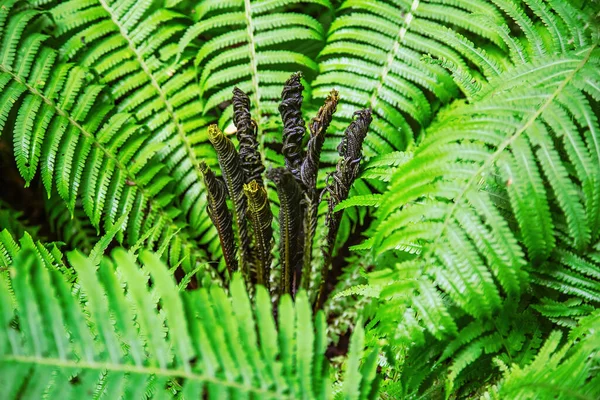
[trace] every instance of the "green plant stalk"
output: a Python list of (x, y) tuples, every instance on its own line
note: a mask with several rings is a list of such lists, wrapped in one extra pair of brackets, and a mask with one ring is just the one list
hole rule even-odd
[(215, 124), (209, 126), (208, 131), (208, 137), (216, 151), (219, 163), (226, 186), (234, 205), (233, 210), (233, 214), (236, 225), (237, 234), (239, 241), (239, 263), (245, 279), (250, 283), (250, 239), (248, 233), (246, 222), (247, 202), (243, 189), (245, 179), (238, 153), (232, 143)]
[(273, 217), (265, 188), (255, 180), (243, 186), (244, 192), (248, 200), (250, 218), (253, 227), (255, 242), (255, 256), (257, 283), (269, 288), (269, 281), (271, 257), (272, 239), (273, 230), (272, 229), (272, 221)]

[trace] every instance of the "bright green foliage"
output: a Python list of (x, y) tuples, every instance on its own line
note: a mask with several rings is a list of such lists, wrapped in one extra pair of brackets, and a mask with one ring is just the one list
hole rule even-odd
[[(305, 293), (299, 293), (294, 305), (288, 296), (281, 299), (279, 331), (275, 328), (270, 298), (264, 288), (258, 286), (255, 301), (251, 303), (239, 275), (233, 279), (229, 295), (216, 286), (192, 291), (180, 292), (166, 267), (155, 254), (145, 251), (140, 256), (143, 266), (137, 265), (134, 257), (121, 249), (114, 250), (111, 258), (94, 260), (74, 251), (67, 256), (78, 279), (73, 287), (55, 265), (48, 263), (29, 237), (24, 237), (21, 249), (12, 251), (13, 262), (0, 275), (0, 381), (5, 399), (28, 399), (49, 398), (78, 399), (93, 396), (140, 398), (144, 393), (151, 398), (200, 398), (204, 392), (211, 398), (227, 397), (276, 399), (291, 398), (330, 398), (330, 386), (324, 357), (325, 328), (323, 314), (318, 314), (314, 329), (309, 303)], [(360, 372), (363, 332), (354, 341), (353, 357), (346, 373), (349, 382), (362, 383), (355, 393), (375, 398), (371, 386), (374, 376), (368, 373), (367, 363)]]
[[(410, 297), (424, 325), (438, 338), (456, 333), (456, 328), (438, 291), (432, 284), (437, 285), (453, 303), (475, 318), (489, 318), (501, 305), (503, 296), (518, 297), (527, 281), (529, 273), (524, 268), (528, 262), (536, 265), (546, 260), (557, 246), (581, 250), (598, 240), (600, 209), (600, 148), (597, 143), (598, 124), (585, 93), (595, 94), (585, 86), (581, 89), (577, 82), (583, 79), (598, 79), (600, 67), (596, 45), (586, 46), (554, 56), (540, 57), (536, 63), (517, 66), (485, 84), (477, 94), (477, 102), (459, 105), (440, 114), (410, 158), (396, 169), (378, 210), (380, 219), (373, 243), (379, 253), (415, 244), (424, 247), (423, 253), (398, 265), (396, 269), (413, 277), (414, 281), (400, 284), (386, 295), (396, 295), (414, 290), (421, 295)], [(598, 273), (574, 266), (572, 278), (594, 277)], [(511, 229), (505, 215), (511, 213), (510, 220), (518, 225), (518, 230)], [(529, 86), (523, 89), (517, 82), (526, 79)], [(600, 298), (590, 293), (586, 299), (596, 301)], [(555, 252), (563, 261), (569, 254)], [(571, 280), (571, 284), (585, 288), (585, 282), (576, 283)], [(556, 64), (563, 66), (551, 74)]]
[[(384, 154), (393, 150), (402, 150), (413, 141), (413, 133), (419, 131), (411, 126), (412, 120), (420, 127), (426, 127), (430, 122), (438, 102), (447, 103), (458, 94), (458, 88), (447, 71), (436, 65), (425, 65), (420, 58), (423, 53), (446, 59), (466, 71), (468, 61), (479, 65), (479, 58), (470, 48), (471, 43), (463, 36), (448, 28), (450, 26), (465, 30), (504, 48), (494, 23), (500, 19), (500, 13), (495, 7), (482, 0), (463, 2), (432, 2), (416, 0), (395, 1), (349, 0), (343, 2), (339, 10), (341, 15), (333, 21), (328, 33), (327, 43), (319, 56), (320, 73), (313, 83), (315, 98), (325, 98), (330, 86), (336, 83), (343, 94), (339, 115), (349, 120), (356, 106), (372, 108), (377, 116), (374, 121), (373, 127), (376, 134), (368, 137), (366, 142), (373, 154)], [(498, 67), (493, 64), (489, 74), (497, 74)], [(472, 13), (485, 15), (485, 18), (473, 18)], [(435, 95), (436, 101), (432, 103), (429, 93)]]
[[(497, 5), (525, 32), (527, 40), (520, 44), (506, 34), (499, 35), (512, 61), (494, 71), (494, 58), (476, 47), (468, 52), (479, 57), (475, 63), (484, 78), (471, 79), (476, 73), (437, 53), (423, 61), (447, 67), (468, 98), (440, 111), (419, 142), (407, 152), (375, 160), (365, 173), (367, 178), (390, 182), (383, 196), (351, 199), (349, 205), (377, 203), (377, 221), (371, 238), (363, 247), (377, 256), (381, 271), (371, 277), (371, 285), (380, 291), (381, 305), (376, 314), (379, 325), (372, 333), (401, 348), (394, 358), (406, 368), (402, 375), (402, 395), (433, 392), (470, 393), (473, 383), (495, 375), (489, 359), (494, 355), (524, 366), (548, 332), (549, 321), (565, 327), (575, 327), (579, 318), (592, 312), (600, 302), (600, 262), (597, 244), (600, 237), (600, 153), (597, 108), (600, 63), (597, 28), (572, 21), (585, 21), (586, 17), (565, 3), (529, 1), (525, 7), (544, 22), (544, 27), (536, 26), (516, 3), (497, 0)], [(445, 388), (434, 389), (436, 377), (445, 376)]]
[[(209, 0), (199, 3), (195, 10), (194, 18), (198, 21), (189, 28), (179, 43), (179, 51), (184, 54), (198, 36), (207, 36), (212, 38), (198, 47), (195, 57), (195, 63), (201, 71), (199, 79), (201, 95), (204, 100), (205, 112), (214, 109), (221, 103), (230, 99), (232, 90), (236, 85), (250, 96), (255, 114), (260, 122), (264, 116), (277, 114), (277, 108), (281, 93), (281, 84), (287, 80), (291, 72), (301, 70), (312, 75), (317, 71), (317, 64), (305, 54), (313, 46), (323, 40), (324, 30), (321, 24), (310, 15), (287, 11), (285, 8), (300, 2), (304, 8), (311, 3), (319, 5), (319, 11), (325, 11), (331, 7), (329, 0), (246, 0), (224, 1)], [(231, 120), (232, 115), (229, 110), (225, 115)]]
[[(0, 126), (5, 132), (11, 130), (17, 167), (27, 184), (39, 173), (48, 195), (55, 190), (73, 214), (80, 198), (84, 212), (96, 228), (110, 229), (122, 214), (128, 215), (126, 231), (119, 234), (132, 244), (145, 237), (150, 245), (169, 245), (169, 254), (174, 264), (185, 259), (184, 269), (190, 270), (197, 259), (204, 256), (196, 249), (192, 249), (184, 234), (172, 240), (173, 236), (183, 225), (175, 219), (181, 211), (174, 207), (170, 176), (164, 173), (164, 167), (154, 156), (164, 144), (151, 141), (152, 136), (128, 114), (109, 105), (107, 88), (93, 82), (93, 76), (87, 68), (60, 62), (57, 52), (45, 46), (46, 36), (38, 33), (22, 35), (27, 26), (41, 22), (42, 14), (33, 10), (18, 11), (21, 5), (7, 0), (3, 4), (0, 34), (3, 40), (0, 50), (0, 84), (2, 91), (0, 102)], [(4, 126), (11, 112), (17, 112), (16, 120), (8, 126)]]
[(490, 390), (483, 398), (488, 399), (500, 399), (509, 398), (517, 400), (533, 398), (574, 399), (595, 399), (600, 397), (600, 381), (594, 370), (599, 367), (600, 336), (599, 338), (600, 318), (598, 311), (581, 321), (581, 326), (570, 334), (567, 343), (561, 345), (561, 333), (557, 331), (552, 332), (535, 358), (529, 365), (522, 367), (513, 364), (509, 370), (506, 365), (501, 366), (504, 371), (504, 378), (503, 382)]
[[(10, 199), (0, 212), (0, 397), (18, 385), (19, 398), (164, 397), (229, 397), (434, 399), (449, 398), (516, 399), (598, 399), (598, 308), (600, 304), (600, 66), (598, 1), (586, 0), (0, 0), (0, 167), (4, 183), (6, 170), (17, 169), (29, 193), (50, 198), (45, 211), (19, 215), (13, 196), (0, 189), (0, 201)], [(229, 100), (236, 85), (249, 94), (257, 124), (260, 157), (267, 168), (285, 166), (277, 106), (286, 78), (301, 70), (304, 115), (313, 115), (334, 87), (340, 94), (339, 108), (324, 140), (315, 196), (319, 196), (339, 157), (336, 148), (354, 110), (371, 107), (374, 119), (365, 141), (364, 160), (346, 201), (331, 206), (344, 211), (333, 253), (332, 281), (323, 283), (321, 247), (314, 245), (307, 292), (273, 299), (260, 287), (248, 296), (237, 277), (228, 293), (219, 288), (225, 266), (217, 232), (206, 212), (207, 194), (199, 166), (203, 163), (217, 172), (218, 158), (208, 141), (208, 125), (216, 122), (238, 148)], [(41, 225), (40, 234), (92, 254), (93, 262), (74, 252), (69, 266), (54, 244), (42, 245), (30, 225)], [(321, 313), (312, 319), (308, 305), (320, 284), (327, 285), (328, 297)], [(326, 202), (317, 211), (315, 243), (326, 243)], [(274, 247), (295, 228), (273, 219)], [(273, 216), (280, 214), (275, 185), (264, 181)], [(275, 290), (281, 264), (276, 251), (270, 282)], [(101, 259), (113, 238), (126, 248)]]

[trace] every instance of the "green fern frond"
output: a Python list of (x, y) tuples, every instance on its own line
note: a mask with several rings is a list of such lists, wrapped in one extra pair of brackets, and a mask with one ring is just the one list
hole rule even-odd
[(566, 344), (561, 344), (562, 334), (558, 331), (554, 331), (546, 341), (533, 361), (528, 365), (521, 367), (517, 365), (508, 366), (504, 363), (500, 364), (504, 371), (504, 379), (487, 393), (498, 398), (525, 399), (533, 397), (547, 399), (593, 399), (600, 396), (600, 389), (598, 377), (593, 371), (598, 367), (598, 355), (600, 339), (598, 335), (599, 321), (597, 312), (582, 323), (585, 325), (577, 331), (578, 335), (572, 335)]
[[(302, 70), (313, 75), (317, 70), (317, 66), (310, 56), (310, 52), (302, 50), (323, 40), (323, 29), (320, 23), (309, 15), (287, 11), (286, 7), (301, 1), (260, 1), (239, 0), (226, 2), (208, 1), (197, 6), (195, 16), (198, 22), (187, 30), (179, 43), (179, 51), (181, 55), (199, 35), (210, 39), (201, 44), (196, 55), (195, 62), (201, 72), (200, 81), (201, 96), (204, 100), (205, 112), (214, 109), (221, 103), (228, 100), (234, 85), (250, 95), (254, 112), (261, 126), (264, 116), (276, 114), (280, 89), (279, 84), (287, 79), (290, 71)], [(327, 9), (331, 7), (329, 0), (307, 0), (300, 3), (312, 3), (320, 5)], [(290, 50), (290, 43), (297, 43), (295, 50)]]
[[(97, 84), (88, 69), (58, 62), (56, 52), (20, 33), (42, 14), (32, 10), (19, 11), (13, 0), (3, 3), (2, 46), (0, 50), (0, 85), (3, 89), (0, 101), (0, 128), (4, 134), (11, 130), (15, 156), (20, 173), (28, 184), (40, 172), (41, 180), (49, 196), (55, 189), (72, 214), (79, 199), (94, 228), (109, 230), (123, 214), (128, 215), (125, 235), (129, 243), (134, 243), (152, 229), (153, 234), (148, 239), (148, 246), (164, 244), (181, 227), (176, 218), (181, 212), (173, 204), (174, 195), (169, 191), (172, 178), (164, 174), (162, 165), (153, 158), (163, 144), (148, 142), (149, 136), (146, 130), (135, 124), (131, 116), (112, 107), (108, 90)], [(179, 258), (183, 251), (190, 255), (183, 268), (193, 269), (198, 259), (206, 258), (200, 249), (193, 249), (189, 238), (184, 235), (169, 249), (171, 258)], [(6, 124), (10, 112), (18, 113), (14, 124)], [(14, 52), (19, 47), (18, 57)]]
[(56, 27), (54, 36), (61, 43), (60, 54), (63, 59), (83, 65), (96, 73), (102, 83), (108, 85), (120, 111), (132, 114), (138, 123), (148, 127), (149, 136), (137, 145), (156, 146), (157, 158), (165, 166), (166, 174), (173, 180), (171, 194), (181, 199), (180, 209), (193, 237), (210, 237), (213, 241), (217, 237), (204, 210), (206, 195), (198, 165), (202, 159), (212, 166), (216, 164), (213, 150), (207, 140), (206, 125), (214, 120), (209, 117), (202, 117), (195, 72), (189, 57), (177, 59), (177, 43), (186, 28), (187, 18), (173, 10), (158, 7), (153, 1), (109, 0), (100, 0), (89, 2), (70, 0), (58, 4), (49, 9)]
[[(43, 264), (32, 246), (26, 245), (16, 254), (10, 273), (0, 273), (0, 376), (5, 398), (39, 398), (43, 393), (58, 394), (64, 399), (85, 397), (87, 393), (138, 398), (145, 392), (156, 398), (176, 395), (185, 398), (233, 396), (258, 396), (262, 398), (330, 398), (327, 372), (323, 367), (323, 340), (325, 332), (321, 313), (314, 325), (306, 295), (300, 292), (294, 306), (289, 297), (282, 298), (279, 314), (287, 316), (277, 332), (273, 318), (270, 298), (264, 288), (258, 286), (255, 303), (251, 304), (240, 276), (233, 279), (229, 296), (219, 287), (179, 293), (165, 265), (153, 253), (141, 252), (142, 269), (136, 264), (134, 258), (121, 249), (117, 249), (96, 268), (91, 260), (76, 252), (69, 254), (69, 261), (77, 273), (77, 285), (82, 296), (73, 293), (61, 272)], [(364, 381), (358, 393), (370, 393), (373, 377), (360, 372), (360, 357), (355, 355), (346, 377)], [(363, 344), (357, 340), (354, 352), (360, 352)], [(146, 287), (150, 278), (153, 289)]]
[[(536, 61), (507, 71), (483, 86), (478, 101), (470, 105), (462, 104), (446, 110), (428, 130), (425, 138), (408, 161), (397, 168), (377, 213), (380, 221), (374, 241), (375, 252), (399, 249), (402, 243), (418, 242), (425, 250), (413, 260), (398, 265), (397, 269), (415, 271), (416, 286), (402, 288), (403, 296), (415, 291), (414, 305), (431, 333), (440, 338), (456, 329), (447, 317), (430, 318), (431, 309), (423, 304), (436, 305), (440, 314), (446, 307), (439, 296), (438, 288), (456, 305), (475, 318), (489, 318), (501, 305), (503, 296), (518, 296), (528, 280), (524, 268), (527, 263), (524, 250), (535, 264), (547, 259), (552, 254), (560, 226), (576, 249), (583, 249), (598, 238), (598, 217), (600, 164), (592, 162), (598, 155), (597, 141), (598, 123), (589, 100), (573, 82), (587, 70), (599, 68), (596, 45), (554, 56), (547, 56)], [(518, 233), (512, 230), (489, 194), (483, 189), (485, 183), (506, 190), (514, 217), (518, 225)], [(569, 274), (575, 287), (586, 287), (585, 278), (577, 282), (577, 273), (572, 270)], [(525, 90), (517, 86), (525, 78), (530, 86)], [(549, 212), (559, 209), (565, 217)]]

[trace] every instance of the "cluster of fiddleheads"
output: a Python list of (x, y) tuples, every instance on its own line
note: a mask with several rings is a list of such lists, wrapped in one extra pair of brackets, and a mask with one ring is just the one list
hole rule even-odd
[[(320, 193), (316, 184), (321, 152), (327, 131), (337, 106), (339, 95), (334, 89), (309, 125), (310, 135), (305, 152), (302, 145), (306, 130), (301, 108), (303, 87), (300, 81), (301, 73), (295, 73), (287, 80), (282, 93), (282, 101), (279, 107), (283, 123), (283, 154), (285, 158), (285, 167), (270, 169), (266, 175), (275, 185), (279, 200), (280, 256), (281, 269), (279, 293), (295, 293), (303, 278), (307, 280), (313, 263), (312, 248), (317, 222), (317, 208), (324, 195), (328, 193), (327, 236), (322, 248), (324, 263), (321, 267), (323, 279), (321, 283), (323, 288), (331, 262), (331, 256), (343, 211), (335, 210), (336, 205), (348, 198), (350, 188), (357, 177), (362, 156), (361, 149), (372, 119), (371, 111), (367, 109), (355, 112), (356, 118), (348, 127), (338, 148), (340, 159), (334, 172), (330, 175), (331, 183)], [(230, 274), (240, 268), (247, 281), (269, 286), (273, 244), (272, 211), (263, 176), (265, 170), (258, 148), (258, 125), (250, 116), (250, 98), (237, 86), (233, 91), (233, 120), (237, 130), (236, 134), (239, 144), (238, 151), (230, 139), (215, 125), (209, 126), (209, 138), (217, 153), (223, 181), (219, 180), (211, 169), (203, 163), (202, 169), (208, 193), (209, 211), (213, 223), (217, 228), (223, 252)], [(231, 211), (226, 206), (227, 193), (232, 200), (233, 207)], [(233, 227), (234, 219), (238, 240), (236, 246)], [(320, 306), (321, 294), (315, 303)], [(250, 220), (251, 230), (246, 226)]]

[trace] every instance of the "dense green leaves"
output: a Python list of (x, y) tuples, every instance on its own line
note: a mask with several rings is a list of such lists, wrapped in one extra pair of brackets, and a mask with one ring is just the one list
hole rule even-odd
[[(315, 327), (306, 294), (299, 292), (294, 305), (287, 296), (282, 299), (279, 314), (286, 316), (285, 323), (276, 331), (272, 314), (271, 301), (263, 287), (258, 287), (255, 301), (250, 301), (239, 275), (233, 278), (229, 295), (221, 288), (215, 287), (185, 292), (179, 291), (167, 268), (156, 255), (146, 251), (139, 256), (143, 266), (137, 265), (135, 258), (122, 249), (114, 250), (111, 258), (103, 258), (99, 264), (77, 252), (70, 253), (68, 259), (77, 277), (73, 288), (61, 269), (45, 260), (43, 252), (26, 236), (20, 250), (10, 250), (13, 260), (0, 273), (0, 380), (5, 398), (41, 398), (43, 393), (60, 393), (63, 399), (87, 397), (89, 392), (101, 396), (138, 398), (142, 392), (152, 399), (177, 395), (186, 398), (197, 398), (204, 393), (213, 398), (223, 396), (273, 398), (330, 398), (330, 388), (322, 354), (325, 333), (322, 314), (318, 315)], [(357, 353), (347, 371), (347, 378), (361, 378), (360, 363), (361, 355)], [(370, 393), (373, 376), (364, 375), (360, 393)], [(365, 345), (357, 338), (355, 353)]]
[[(157, 397), (201, 398), (444, 398), (598, 398), (597, 309), (600, 304), (600, 183), (598, 6), (594, 1), (530, 0), (225, 0), (0, 0), (0, 187), (0, 227), (0, 383), (8, 398)], [(356, 109), (370, 108), (373, 119), (362, 154), (342, 143), (340, 164), (336, 149)], [(259, 286), (247, 293), (236, 276), (228, 292), (215, 286), (239, 267), (249, 281), (273, 286), (272, 294)], [(330, 296), (314, 321), (310, 312), (317, 290), (294, 293), (299, 283), (310, 290), (322, 285)], [(57, 250), (61, 243), (42, 245), (40, 235), (90, 254), (72, 253), (66, 258)], [(125, 247), (102, 259), (113, 238)], [(315, 119), (306, 124), (301, 115), (313, 114), (331, 96)], [(11, 188), (26, 185), (23, 205)], [(348, 354), (335, 358), (346, 349), (346, 330), (353, 330)], [(331, 281), (321, 278), (332, 259)], [(335, 365), (330, 375), (325, 352)], [(327, 238), (327, 226), (340, 232)]]

